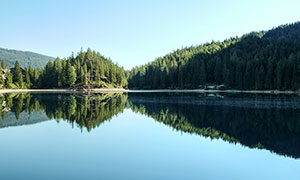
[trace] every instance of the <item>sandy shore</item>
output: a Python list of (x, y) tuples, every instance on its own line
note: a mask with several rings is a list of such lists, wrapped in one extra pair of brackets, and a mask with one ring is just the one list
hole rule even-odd
[(300, 92), (296, 91), (287, 91), (269, 90), (213, 90), (195, 89), (191, 89), (187, 90), (181, 89), (182, 90), (163, 89), (159, 89), (157, 90), (129, 90), (129, 92), (191, 92), (208, 93), (245, 93), (262, 94), (299, 94)]
[(121, 89), (98, 89), (82, 90), (65, 89), (0, 89), (0, 94), (5, 93), (13, 93), (30, 92), (84, 92), (88, 91), (93, 92), (125, 92), (129, 90)]
[(3, 93), (9, 93), (30, 92), (122, 92), (143, 93), (153, 93), (158, 92), (156, 93), (163, 92), (187, 92), (210, 93), (243, 93), (264, 94), (299, 94), (300, 92), (296, 91), (288, 91), (268, 90), (205, 90), (201, 89), (183, 90), (162, 89), (152, 90), (138, 90), (118, 89), (85, 89), (81, 90), (65, 89), (0, 89), (0, 94)]

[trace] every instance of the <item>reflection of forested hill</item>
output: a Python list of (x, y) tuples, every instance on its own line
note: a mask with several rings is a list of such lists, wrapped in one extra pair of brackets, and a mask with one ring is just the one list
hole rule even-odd
[(16, 126), (29, 125), (38, 123), (43, 122), (49, 120), (49, 118), (43, 113), (36, 111), (35, 111), (30, 114), (30, 115), (26, 112), (22, 112), (19, 117), (19, 119), (16, 119), (15, 114), (14, 112), (7, 112), (5, 115), (4, 119), (1, 119), (0, 122), (0, 128), (3, 128)]
[[(250, 98), (238, 98), (210, 99), (206, 97), (199, 97), (195, 96), (192, 98), (188, 95), (184, 96), (154, 95), (149, 95), (129, 95), (128, 100), (133, 111), (142, 113), (151, 117), (158, 121), (170, 126), (178, 130), (212, 138), (220, 138), (226, 141), (241, 144), (253, 148), (263, 148), (279, 154), (290, 156), (296, 158), (300, 158), (300, 109), (299, 105), (294, 107), (290, 106), (285, 107), (281, 104), (291, 105), (300, 98), (274, 97), (271, 96), (267, 97), (258, 96), (251, 101)], [(188, 99), (195, 99), (192, 104), (187, 103)], [(243, 99), (244, 99), (246, 106), (243, 106)], [(268, 101), (263, 101), (266, 97)], [(249, 104), (255, 104), (250, 107)]]
[(121, 93), (93, 93), (88, 95), (82, 94), (76, 94), (72, 95), (68, 94), (58, 94), (38, 95), (38, 94), (34, 96), (34, 99), (37, 99), (45, 111), (49, 118), (62, 119), (67, 121), (73, 124), (77, 124), (81, 128), (85, 127), (89, 131), (93, 128), (97, 127), (103, 122), (110, 119), (116, 115), (124, 110), (127, 96)]
[(122, 93), (93, 93), (89, 94), (77, 93), (64, 93), (60, 94), (54, 93), (23, 93), (21, 94), (6, 94), (0, 98), (0, 103), (2, 107), (0, 124), (0, 128), (38, 123), (49, 119), (64, 120), (82, 129), (85, 128), (89, 131), (99, 126), (105, 121), (109, 120), (114, 116), (122, 112), (126, 107), (130, 107), (133, 111), (141, 113), (178, 130), (211, 138), (220, 138), (228, 142), (241, 144), (251, 148), (261, 148), (269, 150), (276, 153), (296, 158), (300, 158), (300, 98), (296, 96), (247, 95), (233, 95), (219, 96), (212, 97), (201, 94), (183, 93), (145, 93), (130, 93), (126, 94)]
[[(76, 124), (81, 128), (87, 128), (88, 131), (99, 126), (103, 122), (111, 118), (124, 110), (127, 96), (121, 93), (107, 93), (87, 94), (77, 93), (73, 94), (67, 93), (22, 93), (18, 94), (6, 94), (0, 97), (0, 104), (2, 104), (2, 111), (0, 111), (0, 115), (2, 115), (2, 120), (0, 124), (3, 123), (3, 127), (30, 124), (34, 122), (44, 121), (48, 119), (66, 120), (72, 124)], [(36, 114), (38, 110), (42, 114)], [(7, 110), (11, 110), (11, 112), (6, 112)]]

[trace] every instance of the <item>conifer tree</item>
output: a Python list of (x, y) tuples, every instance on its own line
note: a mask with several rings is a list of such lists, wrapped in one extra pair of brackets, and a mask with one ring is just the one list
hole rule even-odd
[(14, 69), (13, 78), (13, 83), (15, 84), (20, 88), (24, 87), (23, 86), (23, 76), (22, 71), (19, 65), (19, 63), (20, 62), (16, 61)]
[(6, 68), (4, 60), (1, 60), (1, 68), (4, 69)]
[(4, 88), (3, 87), (5, 86), (5, 82), (2, 75), (0, 75), (0, 87)]
[(70, 64), (72, 63), (68, 62), (66, 68), (66, 79), (65, 84), (68, 86), (73, 86), (75, 84), (76, 78), (76, 73), (75, 68)]
[(5, 83), (5, 87), (7, 88), (11, 88), (12, 86), (13, 81), (12, 78), (11, 73), (8, 71), (6, 75)]
[(29, 72), (27, 68), (25, 66), (25, 79), (26, 87), (29, 88), (31, 87), (31, 84)]

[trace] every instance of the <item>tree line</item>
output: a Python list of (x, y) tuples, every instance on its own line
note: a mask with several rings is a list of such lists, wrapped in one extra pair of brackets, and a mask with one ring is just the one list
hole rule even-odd
[(35, 68), (29, 66), (22, 69), (17, 61), (12, 72), (6, 70), (3, 60), (1, 66), (0, 87), (6, 88), (113, 88), (148, 89), (169, 89), (219, 88), (246, 90), (300, 90), (300, 22), (291, 24), (283, 25), (268, 31), (254, 32), (238, 37), (233, 37), (222, 42), (214, 41), (197, 46), (187, 47), (158, 58), (154, 61), (144, 65), (135, 67), (131, 70), (125, 72), (123, 68), (98, 53), (89, 49), (85, 53), (81, 50), (75, 58), (73, 54), (69, 57), (64, 59), (57, 58), (53, 61), (49, 61), (45, 67)]
[(216, 42), (214, 41), (194, 47), (190, 47), (175, 51), (165, 56), (157, 58), (156, 60), (145, 65), (134, 67), (128, 74), (128, 87), (135, 89), (149, 89), (180, 88), (184, 89), (189, 88), (204, 88), (210, 85), (223, 85), (228, 89), (253, 90), (300, 90), (300, 22), (296, 23), (280, 26), (269, 31), (254, 32), (238, 37), (233, 37), (222, 42)]
[(6, 69), (4, 61), (1, 62), (1, 66), (2, 76), (0, 76), (0, 84), (5, 88), (59, 88), (80, 87), (103, 88), (123, 88), (127, 86), (127, 81), (124, 69), (117, 64), (113, 63), (111, 59), (107, 58), (96, 52), (89, 49), (85, 52), (81, 50), (75, 58), (73, 54), (69, 57), (65, 59), (56, 58), (54, 61), (49, 61), (45, 67), (33, 68), (29, 65), (23, 69), (20, 66), (18, 61), (16, 61), (15, 66), (11, 71)]

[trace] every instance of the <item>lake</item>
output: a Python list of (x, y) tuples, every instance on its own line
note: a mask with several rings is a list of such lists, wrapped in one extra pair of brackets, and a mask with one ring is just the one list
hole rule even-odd
[(1, 179), (7, 180), (26, 179), (41, 179), (45, 180), (62, 179), (131, 179), (240, 179), (300, 179), (300, 97), (296, 95), (231, 94), (216, 94), (173, 92), (144, 92), (71, 93), (10, 93), (1, 95), (0, 100), (2, 104), (0, 126), (0, 169)]

